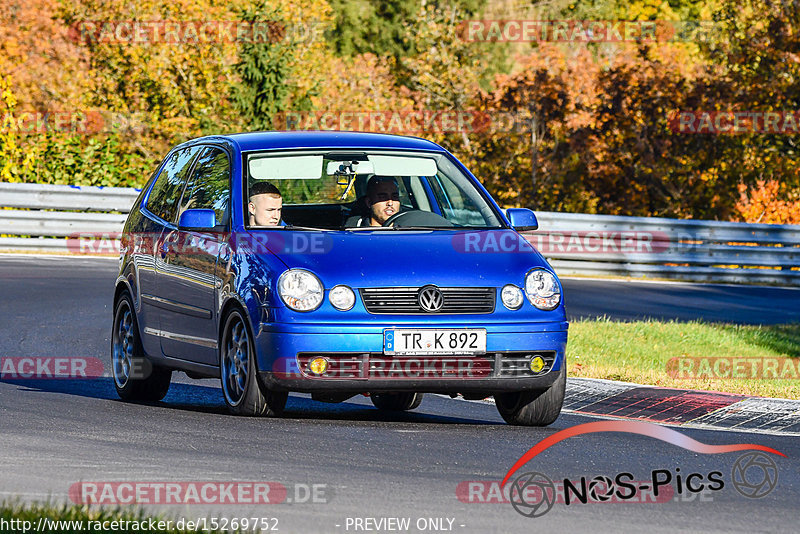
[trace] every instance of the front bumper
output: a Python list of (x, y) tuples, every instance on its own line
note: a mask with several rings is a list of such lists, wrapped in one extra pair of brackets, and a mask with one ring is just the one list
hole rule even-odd
[[(408, 357), (392, 357), (383, 354), (384, 330), (396, 325), (352, 324), (320, 325), (298, 324), (262, 324), (256, 336), (256, 349), (260, 379), (269, 389), (305, 392), (334, 392), (403, 391), (453, 393), (488, 393), (546, 389), (555, 381), (564, 364), (568, 323), (561, 321), (545, 323), (478, 324), (402, 324), (403, 328), (485, 328), (487, 332), (487, 351), (485, 355), (466, 357), (436, 355)], [(308, 371), (307, 362), (315, 356), (323, 356), (331, 362), (332, 371), (323, 376), (315, 376)], [(540, 355), (547, 363), (540, 373), (533, 373), (527, 366), (530, 356)]]

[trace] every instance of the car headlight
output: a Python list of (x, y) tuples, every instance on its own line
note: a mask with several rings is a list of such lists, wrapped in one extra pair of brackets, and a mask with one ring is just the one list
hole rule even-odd
[(277, 283), (279, 295), (285, 304), (290, 308), (297, 311), (312, 311), (319, 307), (323, 300), (323, 287), (321, 282), (315, 275), (308, 271), (300, 269), (289, 269), (280, 276)]
[(553, 310), (559, 305), (561, 298), (561, 292), (556, 277), (548, 271), (543, 269), (533, 269), (526, 275), (525, 284), (525, 292), (531, 304), (542, 310)]
[(332, 288), (329, 294), (329, 299), (332, 305), (337, 309), (341, 311), (345, 311), (349, 310), (354, 306), (355, 300), (355, 295), (352, 289), (344, 285), (337, 285)]
[(518, 310), (522, 305), (524, 297), (521, 289), (514, 285), (508, 284), (503, 287), (501, 291), (501, 299), (503, 303), (509, 310)]

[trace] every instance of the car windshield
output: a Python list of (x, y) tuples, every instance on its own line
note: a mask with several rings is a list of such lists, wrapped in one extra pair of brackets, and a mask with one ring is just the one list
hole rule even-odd
[[(321, 151), (286, 154), (267, 152), (248, 153), (245, 158), (245, 205), (248, 209), (248, 226), (252, 228), (267, 226), (286, 229), (343, 229), (347, 230), (414, 229), (498, 228), (504, 226), (494, 209), (469, 178), (446, 155), (423, 153)], [(260, 206), (272, 206), (273, 214), (282, 203), (279, 223), (277, 218), (255, 220)]]

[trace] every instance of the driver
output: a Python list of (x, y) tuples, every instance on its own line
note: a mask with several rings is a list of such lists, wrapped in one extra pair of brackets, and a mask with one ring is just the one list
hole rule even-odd
[(381, 226), (392, 216), (400, 211), (399, 192), (397, 183), (394, 177), (390, 176), (376, 176), (371, 177), (368, 181), (364, 200), (369, 210), (369, 215), (364, 217), (359, 218), (356, 216), (347, 221), (346, 226), (350, 227), (355, 226), (361, 227), (370, 226)]
[(249, 226), (283, 226), (285, 223), (281, 220), (282, 204), (282, 197), (280, 191), (272, 184), (268, 182), (258, 182), (250, 188), (249, 204), (248, 202), (249, 222)]

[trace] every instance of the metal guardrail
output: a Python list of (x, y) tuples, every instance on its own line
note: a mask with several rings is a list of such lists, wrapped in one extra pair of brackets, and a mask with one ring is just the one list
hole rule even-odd
[(128, 212), (140, 190), (132, 188), (32, 184), (14, 183), (0, 183), (0, 207), (63, 210), (79, 210), (104, 212), (111, 211)]
[(104, 187), (5, 183), (0, 183), (0, 208), (23, 208), (19, 209), (0, 209), (0, 250), (66, 252), (74, 252), (67, 237), (83, 234), (106, 234), (112, 237), (121, 232), (128, 213), (139, 193), (135, 188), (108, 188)]
[[(544, 212), (536, 212), (540, 229), (524, 235), (540, 251), (560, 275), (615, 275), (700, 281), (766, 283), (800, 286), (800, 226), (744, 223)], [(70, 236), (105, 234), (112, 237), (121, 231), (126, 215), (139, 193), (136, 189), (0, 183), (0, 208), (23, 208), (19, 209), (0, 209), (0, 250), (37, 250), (79, 253), (69, 246)], [(489, 252), (502, 252), (502, 244), (495, 243)]]
[(800, 226), (639, 217), (630, 217), (544, 212), (537, 212), (540, 230), (525, 235), (543, 254), (559, 274), (604, 275), (675, 279), (697, 281), (767, 283), (800, 286)]

